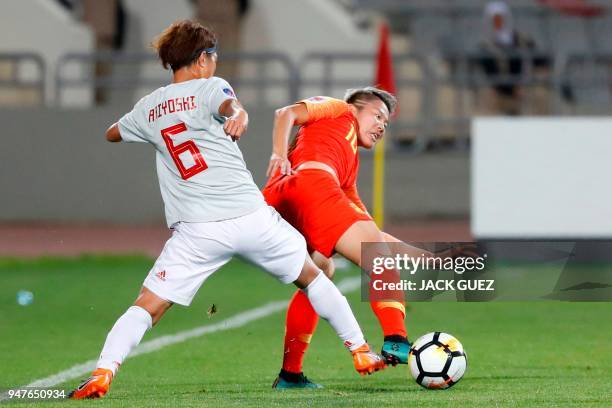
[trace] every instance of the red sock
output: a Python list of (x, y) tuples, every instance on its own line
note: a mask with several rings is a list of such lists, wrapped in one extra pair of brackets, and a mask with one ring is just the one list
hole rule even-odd
[(407, 338), (407, 334), (404, 321), (405, 315), (405, 308), (403, 302), (391, 301), (371, 301), (370, 304), (372, 309), (379, 320), (384, 336), (396, 335), (400, 335)]
[(384, 284), (399, 283), (400, 277), (397, 271), (392, 269), (385, 269), (382, 274), (373, 275), (370, 287), (370, 304), (373, 311), (377, 317), (383, 331), (383, 336), (399, 335), (407, 338), (407, 334), (404, 321), (405, 317), (405, 304), (402, 290), (390, 289), (377, 290), (377, 288), (385, 288)]
[(309, 345), (312, 335), (316, 328), (319, 318), (310, 303), (305, 293), (301, 290), (297, 290), (292, 299), (287, 310), (286, 321), (286, 328), (284, 344), (283, 370), (293, 373), (301, 373), (303, 364), (304, 355)]

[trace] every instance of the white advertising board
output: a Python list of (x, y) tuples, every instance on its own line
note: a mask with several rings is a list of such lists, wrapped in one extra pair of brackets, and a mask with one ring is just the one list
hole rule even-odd
[(474, 118), (472, 125), (471, 179), (471, 226), (473, 235), (478, 238), (538, 238), (569, 239), (612, 238), (612, 118)]

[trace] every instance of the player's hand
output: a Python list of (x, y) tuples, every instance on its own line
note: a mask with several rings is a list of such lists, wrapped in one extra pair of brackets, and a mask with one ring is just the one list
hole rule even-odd
[(240, 110), (234, 115), (228, 118), (225, 122), (223, 128), (226, 134), (231, 137), (233, 141), (239, 140), (243, 133), (247, 130), (248, 124), (248, 116), (245, 110)]
[(272, 153), (267, 171), (266, 172), (266, 176), (269, 177), (275, 174), (276, 170), (279, 169), (282, 175), (290, 175), (294, 172), (291, 165), (290, 161), (285, 157), (283, 157), (275, 153)]

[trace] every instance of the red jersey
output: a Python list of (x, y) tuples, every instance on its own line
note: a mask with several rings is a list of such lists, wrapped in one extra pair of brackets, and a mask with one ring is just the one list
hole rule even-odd
[[(288, 158), (294, 168), (307, 161), (315, 161), (324, 163), (334, 169), (339, 181), (341, 188), (350, 200), (362, 211), (368, 212), (358, 195), (356, 183), (359, 167), (358, 144), (357, 135), (359, 130), (357, 120), (350, 111), (347, 103), (338, 99), (320, 96), (299, 101), (308, 109), (309, 118), (308, 122), (302, 125), (298, 131), (296, 138), (288, 154)], [(279, 173), (268, 182), (273, 183), (278, 179)]]
[(337, 176), (337, 180), (329, 172), (316, 169), (304, 169), (290, 176), (282, 176), (279, 170), (268, 182), (263, 191), (267, 203), (275, 208), (283, 218), (304, 235), (310, 252), (315, 250), (328, 257), (333, 255), (337, 242), (342, 236), (355, 222), (372, 220), (357, 193), (356, 182), (359, 166), (358, 149), (358, 122), (344, 101), (326, 97), (316, 97), (301, 101), (308, 110), (308, 121), (299, 129), (288, 156), (294, 168), (305, 162), (314, 161), (323, 163), (331, 167)]
[(296, 138), (288, 157), (293, 166), (296, 167), (307, 161), (317, 161), (329, 165), (335, 172), (339, 180), (342, 190), (355, 184), (359, 166), (359, 162), (357, 150), (357, 133), (358, 125), (355, 118), (344, 101), (323, 97), (315, 97), (301, 101), (308, 110), (309, 118), (308, 122), (301, 126), (297, 133)]

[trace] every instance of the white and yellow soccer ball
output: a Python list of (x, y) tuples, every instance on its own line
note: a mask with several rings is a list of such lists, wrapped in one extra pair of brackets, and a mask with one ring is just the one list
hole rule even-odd
[(410, 351), (408, 361), (409, 369), (412, 376), (420, 386), (430, 389), (443, 389), (450, 388), (462, 378), (467, 368), (467, 355), (462, 345), (456, 338), (449, 334), (440, 332), (431, 332), (421, 337), (415, 341)]

